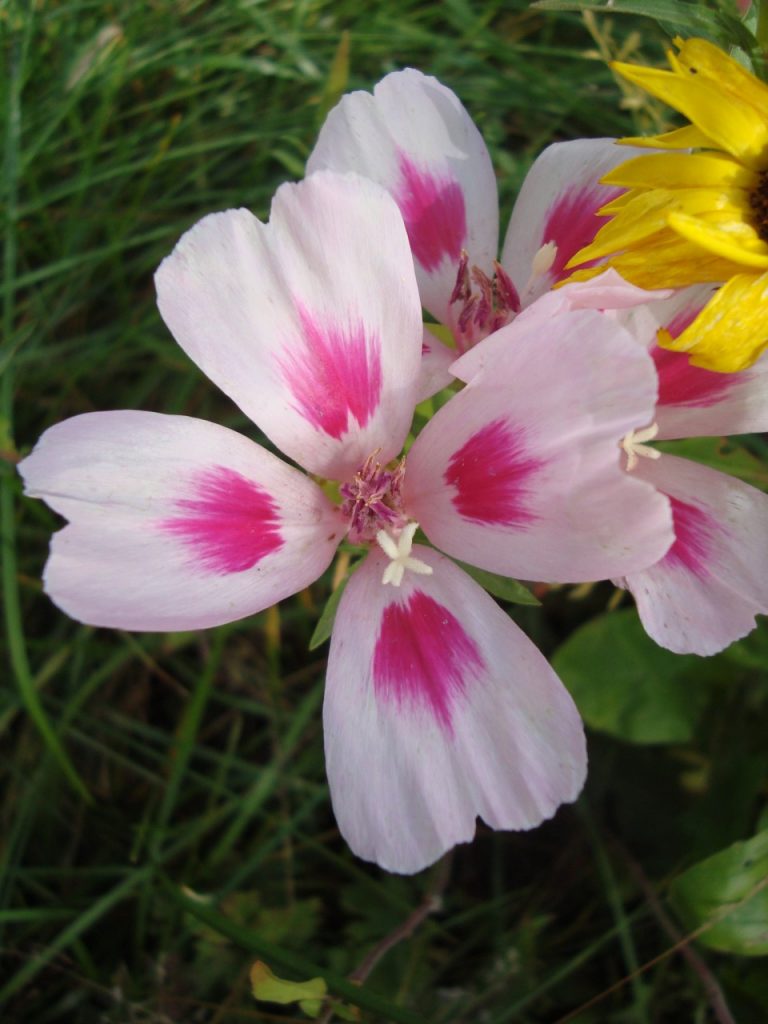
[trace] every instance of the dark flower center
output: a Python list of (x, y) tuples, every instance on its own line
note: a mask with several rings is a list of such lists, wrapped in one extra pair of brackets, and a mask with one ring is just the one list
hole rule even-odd
[(749, 198), (755, 221), (755, 229), (762, 240), (768, 242), (768, 170), (762, 170), (759, 175), (757, 187), (752, 192)]

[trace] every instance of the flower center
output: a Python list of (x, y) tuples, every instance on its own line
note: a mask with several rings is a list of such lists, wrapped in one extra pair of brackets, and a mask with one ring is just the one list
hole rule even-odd
[(342, 514), (349, 520), (349, 539), (353, 544), (374, 542), (381, 531), (398, 534), (409, 521), (402, 508), (402, 484), (405, 472), (405, 457), (396, 463), (384, 467), (377, 461), (378, 451), (370, 455), (351, 481), (342, 485), (340, 491), (343, 501), (341, 508)]
[(498, 261), (493, 261), (494, 273), (492, 279), (474, 264), (470, 270), (467, 251), (462, 249), (455, 285), (449, 301), (451, 305), (460, 303), (457, 321), (457, 341), (463, 350), (510, 322), (522, 306), (514, 283)]
[(755, 229), (762, 240), (768, 242), (768, 171), (764, 170), (760, 172), (757, 186), (752, 192), (749, 197), (750, 204), (755, 218)]

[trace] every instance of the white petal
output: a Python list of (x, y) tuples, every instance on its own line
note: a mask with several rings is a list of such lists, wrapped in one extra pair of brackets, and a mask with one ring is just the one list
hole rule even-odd
[(54, 537), (45, 573), (46, 592), (72, 617), (93, 625), (156, 631), (196, 629), (231, 621), (256, 612), (307, 586), (326, 569), (345, 530), (338, 514), (313, 482), (252, 442), (230, 430), (201, 420), (143, 412), (123, 411), (80, 415), (49, 429), (19, 468), (30, 496), (41, 498), (71, 522)]
[(624, 581), (635, 597), (643, 626), (658, 644), (678, 653), (714, 654), (754, 629), (756, 613), (768, 614), (768, 496), (741, 481), (691, 461), (665, 454), (658, 462), (639, 464), (637, 472), (671, 498), (677, 539), (665, 557), (645, 571), (629, 574)]
[(441, 322), (448, 323), (450, 298), (462, 249), (468, 252), (471, 264), (477, 264), (490, 276), (498, 245), (498, 211), (496, 182), (488, 151), (475, 125), (454, 93), (436, 80), (412, 69), (386, 75), (371, 94), (359, 91), (346, 96), (328, 116), (307, 165), (310, 172), (323, 168), (356, 171), (386, 187), (401, 207), (412, 246), (423, 304)]
[[(646, 567), (663, 555), (673, 540), (668, 502), (644, 481), (626, 473), (618, 444), (632, 429), (643, 429), (653, 418), (657, 380), (650, 356), (613, 319), (592, 310), (567, 310), (535, 317), (541, 299), (527, 313), (476, 347), (460, 363), (472, 358), (480, 368), (467, 387), (452, 398), (427, 423), (410, 450), (404, 484), (406, 513), (418, 521), (430, 541), (452, 556), (485, 569), (518, 578), (570, 582), (598, 579)], [(619, 572), (604, 570), (620, 563), (629, 567)]]
[(416, 547), (415, 554), (435, 571), (430, 577), (406, 575), (398, 591), (380, 584), (385, 556), (375, 550), (350, 580), (339, 606), (331, 644), (324, 712), (327, 769), (338, 826), (355, 854), (390, 870), (409, 874), (428, 866), (453, 845), (473, 839), (477, 815), (495, 829), (529, 829), (553, 815), (559, 805), (576, 799), (585, 778), (586, 754), (582, 725), (569, 695), (540, 652), (477, 584), (451, 562), (428, 548)]
[(420, 306), (408, 241), (397, 206), (381, 188), (356, 176), (325, 173), (279, 189), (273, 201), (270, 222), (265, 226), (244, 209), (207, 216), (184, 236), (156, 274), (160, 312), (181, 346), (198, 364), (287, 455), (312, 472), (336, 479), (347, 479), (377, 447), (384, 462), (398, 455), (409, 428), (415, 402), (422, 338)]
[(704, 285), (679, 290), (665, 301), (653, 301), (622, 315), (622, 321), (641, 343), (650, 348), (659, 376), (659, 395), (656, 416), (659, 427), (659, 437), (668, 439), (768, 431), (768, 353), (763, 355), (750, 369), (735, 373), (719, 373), (694, 366), (686, 354), (660, 348), (656, 342), (658, 328), (664, 328), (675, 338), (692, 322), (711, 296), (712, 286)]

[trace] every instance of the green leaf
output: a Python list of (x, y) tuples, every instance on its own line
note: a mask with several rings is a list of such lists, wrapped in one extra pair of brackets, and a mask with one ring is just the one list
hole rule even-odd
[(582, 626), (556, 651), (551, 663), (571, 693), (586, 723), (592, 727), (622, 739), (637, 743), (685, 742), (691, 738), (708, 694), (697, 677), (702, 661), (694, 655), (676, 655), (656, 645), (646, 634), (634, 608), (603, 615)]
[(706, 437), (660, 442), (656, 445), (659, 450), (690, 459), (738, 478), (762, 490), (768, 490), (768, 467), (764, 459), (758, 458), (731, 438)]
[(698, 937), (700, 942), (713, 949), (748, 956), (768, 955), (768, 829), (743, 842), (738, 842), (693, 866), (675, 879), (670, 888), (671, 899), (686, 924), (692, 928), (711, 925)]
[(489, 593), (502, 600), (512, 603), (537, 606), (541, 603), (531, 592), (528, 588), (515, 579), (497, 575), (456, 560), (453, 561), (459, 566)]
[(349, 74), (350, 33), (346, 28), (342, 33), (332, 61), (329, 73), (318, 108), (317, 117), (317, 125), (322, 125), (329, 111), (338, 103), (348, 86)]
[(754, 50), (758, 42), (742, 19), (725, 11), (708, 8), (696, 0), (536, 0), (530, 7), (543, 11), (588, 11), (610, 15), (625, 14), (645, 16), (657, 22), (668, 31), (685, 36), (704, 36), (717, 43), (727, 50), (737, 43), (747, 51)]
[(323, 644), (331, 635), (339, 603), (343, 593), (355, 567), (353, 567), (348, 574), (331, 594), (325, 605), (309, 642), (309, 650), (313, 651)]
[(318, 1016), (327, 992), (327, 984), (321, 976), (302, 982), (289, 981), (278, 978), (263, 961), (257, 960), (253, 965), (249, 974), (253, 995), (257, 1000), (286, 1005), (297, 1002), (304, 1013), (311, 1017)]

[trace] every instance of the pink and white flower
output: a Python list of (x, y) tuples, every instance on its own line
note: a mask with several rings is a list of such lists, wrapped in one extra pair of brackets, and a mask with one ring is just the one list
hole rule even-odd
[[(632, 475), (650, 482), (670, 499), (676, 541), (660, 560), (652, 565), (615, 580), (633, 593), (645, 629), (658, 644), (678, 653), (714, 654), (754, 629), (756, 614), (768, 614), (768, 495), (728, 475), (686, 459), (663, 453), (650, 442), (763, 431), (768, 430), (768, 355), (741, 373), (725, 375), (692, 366), (684, 355), (662, 348), (655, 342), (660, 328), (676, 336), (692, 321), (706, 301), (708, 286), (698, 286), (671, 294), (646, 292), (627, 283), (611, 269), (588, 282), (568, 284), (540, 299), (514, 322), (519, 335), (530, 321), (535, 332), (544, 310), (589, 308), (604, 310), (603, 315), (625, 326), (652, 356), (658, 375), (658, 397), (654, 415), (626, 434), (621, 443), (625, 468)], [(508, 339), (504, 328), (462, 356), (450, 369), (460, 380), (473, 381), (481, 374), (494, 377), (505, 363)]]
[[(709, 467), (641, 445), (631, 471), (654, 485), (671, 500), (676, 540), (664, 557), (648, 569), (628, 574), (619, 582), (633, 593), (645, 630), (661, 645), (679, 653), (714, 654), (755, 628), (755, 614), (768, 614), (768, 496), (752, 486)], [(649, 348), (659, 375), (659, 399), (648, 439), (662, 440), (768, 431), (768, 355), (740, 374), (720, 374), (691, 365), (685, 355), (661, 348), (655, 342), (660, 327), (676, 337), (695, 317), (707, 300), (707, 286), (683, 290), (669, 300), (635, 308), (625, 320), (642, 343)]]
[(408, 237), (395, 202), (378, 186), (355, 176), (321, 173), (277, 191), (267, 226), (242, 209), (206, 217), (186, 234), (156, 274), (160, 312), (181, 346), (289, 458), (311, 474), (340, 484), (341, 504), (331, 502), (319, 483), (252, 441), (220, 426), (186, 417), (127, 411), (84, 414), (49, 429), (21, 467), (29, 495), (42, 498), (70, 521), (54, 538), (44, 580), (47, 591), (71, 616), (90, 624), (149, 630), (201, 629), (252, 614), (307, 586), (327, 568), (343, 536), (368, 549), (340, 600), (331, 644), (324, 715), (329, 783), (339, 827), (356, 853), (393, 871), (414, 872), (473, 835), (478, 814), (494, 828), (529, 829), (575, 798), (583, 782), (586, 762), (582, 726), (571, 699), (540, 653), (479, 586), (445, 556), (413, 539), (418, 525), (446, 554), (507, 575), (567, 581), (633, 573), (660, 559), (672, 540), (668, 501), (649, 484), (622, 471), (617, 441), (650, 417), (657, 391), (652, 359), (628, 333), (594, 310), (530, 309), (500, 373), (481, 375), (437, 413), (399, 462), (416, 401), (422, 339), (420, 304)]
[[(329, 113), (308, 163), (308, 172), (326, 169), (357, 172), (385, 187), (397, 202), (408, 230), (423, 307), (439, 322), (450, 327), (460, 353), (512, 320), (518, 312), (572, 273), (564, 270), (569, 260), (601, 227), (597, 209), (625, 190), (600, 184), (600, 177), (633, 154), (627, 147), (617, 147), (612, 139), (582, 140), (551, 145), (536, 159), (524, 181), (515, 204), (498, 262), (499, 218), (496, 180), (489, 154), (477, 128), (455, 94), (433, 78), (411, 69), (389, 74), (377, 84), (372, 95), (361, 91), (349, 94)], [(451, 382), (447, 370), (453, 356), (428, 331), (425, 335), (425, 368), (434, 387)]]

